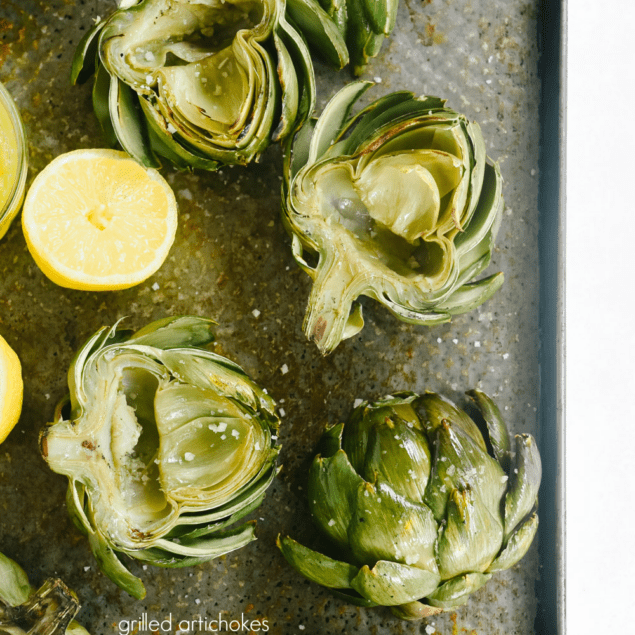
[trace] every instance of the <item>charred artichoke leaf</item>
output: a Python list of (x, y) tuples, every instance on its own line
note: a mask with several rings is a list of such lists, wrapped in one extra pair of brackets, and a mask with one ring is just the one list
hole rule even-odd
[[(413, 621), (459, 606), (490, 579), (492, 574), (515, 565), (528, 550), (537, 531), (538, 518), (535, 512), (536, 459), (529, 435), (517, 437), (517, 481), (508, 477), (469, 414), (436, 393), (400, 392), (374, 402), (362, 402), (354, 410), (346, 423), (328, 427), (319, 445), (323, 455), (316, 455), (309, 473), (308, 500), (313, 519), (322, 533), (333, 543), (334, 559), (287, 538), (278, 537), (278, 545), (290, 565), (309, 579), (330, 588), (340, 598), (360, 606), (388, 605), (396, 616)], [(492, 436), (499, 435), (498, 448), (507, 447), (502, 432), (507, 430), (496, 405), (484, 392), (470, 391), (491, 424)], [(506, 518), (519, 517), (519, 522), (508, 536)]]
[[(487, 163), (484, 141), (479, 127), (445, 106), (443, 100), (435, 97), (416, 98), (406, 91), (385, 96), (352, 116), (352, 106), (371, 84), (357, 81), (338, 92), (318, 118), (286, 147), (283, 211), (284, 225), (291, 234), (293, 254), (299, 265), (314, 279), (304, 324), (305, 333), (326, 355), (343, 339), (358, 332), (363, 324), (355, 299), (362, 294), (378, 300), (405, 322), (435, 325), (476, 307), (493, 295), (503, 282), (502, 273), (477, 282), (470, 281), (488, 266), (502, 211), (501, 178), (497, 167)], [(317, 264), (309, 267), (303, 253), (304, 248), (317, 256)]]
[(208, 560), (238, 548), (255, 538), (252, 523), (233, 530), (230, 525), (255, 509), (274, 478), (277, 455), (276, 432), (279, 424), (273, 400), (234, 363), (199, 346), (212, 342), (211, 320), (187, 316), (159, 320), (135, 333), (120, 335), (116, 326), (99, 330), (78, 352), (69, 371), (70, 409), (65, 399), (56, 410), (55, 420), (41, 435), (41, 450), (51, 469), (69, 477), (67, 503), (72, 519), (88, 537), (102, 570), (119, 585), (137, 598), (145, 593), (142, 583), (125, 568), (117, 553), (124, 553), (139, 559), (160, 561), (163, 566), (180, 566)]

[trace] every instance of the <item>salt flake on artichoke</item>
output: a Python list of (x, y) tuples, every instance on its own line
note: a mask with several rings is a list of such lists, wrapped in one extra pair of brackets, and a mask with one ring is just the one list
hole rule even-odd
[(353, 116), (350, 109), (371, 83), (358, 81), (337, 92), (318, 119), (311, 119), (286, 145), (282, 215), (292, 239), (293, 257), (314, 280), (304, 324), (306, 336), (314, 340), (324, 354), (331, 352), (341, 340), (356, 334), (363, 326), (360, 306), (354, 302), (360, 294), (376, 299), (403, 321), (428, 325), (449, 321), (452, 316), (472, 310), (490, 298), (504, 281), (502, 272), (472, 283), (489, 264), (503, 208), (502, 181), (498, 166), (487, 161), (484, 142), (479, 126), (446, 107), (444, 101), (435, 97), (415, 97), (407, 91), (385, 95)]
[(71, 395), (57, 406), (54, 421), (41, 434), (42, 453), (52, 470), (68, 477), (67, 507), (76, 525), (88, 536), (92, 550), (103, 572), (134, 597), (144, 597), (144, 585), (122, 564), (121, 553), (158, 566), (179, 567), (201, 563), (239, 548), (255, 539), (253, 521), (234, 528), (233, 523), (258, 507), (276, 472), (278, 418), (273, 400), (234, 363), (201, 347), (213, 340), (210, 320), (189, 316), (161, 319), (134, 333), (103, 327), (78, 351), (67, 376)]

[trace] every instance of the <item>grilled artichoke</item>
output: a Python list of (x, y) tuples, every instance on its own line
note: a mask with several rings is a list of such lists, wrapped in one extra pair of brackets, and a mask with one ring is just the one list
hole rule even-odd
[[(497, 165), (488, 163), (479, 126), (444, 106), (444, 101), (435, 97), (414, 97), (410, 92), (397, 92), (378, 99), (354, 116), (349, 113), (354, 103), (372, 83), (358, 82), (346, 86), (329, 102), (319, 119), (311, 119), (287, 144), (284, 167), (283, 218), (292, 239), (293, 257), (314, 280), (303, 329), (325, 354), (333, 350), (341, 340), (357, 333), (364, 326), (360, 306), (353, 301), (361, 294), (377, 299), (399, 318), (411, 323), (434, 324), (444, 322), (483, 303), (503, 284), (502, 272), (476, 282), (469, 282), (488, 266), (503, 207), (501, 176)], [(315, 257), (316, 263), (304, 256), (305, 249)]]
[(0, 553), (0, 634), (7, 635), (88, 635), (87, 631), (73, 619), (80, 607), (77, 597), (58, 579), (48, 579), (38, 591), (31, 586), (25, 572), (17, 563)]
[(385, 38), (391, 33), (395, 25), (398, 7), (398, 0), (320, 0), (320, 3), (337, 26), (345, 41), (348, 50), (353, 72), (356, 76), (362, 73), (370, 58), (377, 55)]
[(77, 527), (89, 537), (90, 545), (102, 571), (123, 589), (139, 599), (145, 595), (143, 583), (125, 568), (117, 552), (163, 567), (181, 567), (200, 563), (240, 548), (255, 539), (253, 521), (232, 529), (227, 527), (258, 507), (275, 474), (277, 428), (279, 424), (272, 399), (229, 360), (199, 347), (212, 341), (211, 320), (188, 316), (159, 320), (134, 333), (103, 327), (79, 350), (68, 373), (70, 395), (56, 407), (55, 420), (41, 434), (41, 451), (52, 470), (68, 477), (67, 508)]
[(526, 553), (538, 528), (537, 495), (541, 477), (541, 463), (535, 440), (528, 434), (517, 435), (513, 454), (505, 424), (495, 403), (481, 391), (469, 391), (488, 429), (485, 436), (466, 413), (434, 392), (421, 396), (404, 392), (370, 404), (366, 402), (355, 409), (348, 423), (329, 428), (322, 439), (322, 453), (314, 459), (309, 475), (308, 500), (313, 519), (334, 545), (334, 559), (316, 552), (287, 537), (278, 539), (279, 547), (290, 564), (309, 579), (330, 588), (350, 602), (364, 606), (388, 606), (402, 619), (417, 619), (458, 606), (489, 580), (494, 572), (510, 568)]
[(93, 107), (111, 146), (119, 143), (133, 157), (147, 167), (159, 167), (158, 154), (179, 166), (212, 170), (223, 164), (246, 164), (257, 158), (270, 142), (283, 139), (299, 127), (313, 109), (315, 98), (314, 72), (307, 45), (294, 24), (305, 25), (326, 56), (339, 65), (346, 64), (348, 56), (342, 37), (326, 13), (315, 0), (289, 0), (293, 25), (287, 19), (286, 0), (120, 0), (120, 7), (106, 20), (95, 25), (79, 44), (74, 58), (71, 76), (72, 83), (84, 83), (94, 72)]

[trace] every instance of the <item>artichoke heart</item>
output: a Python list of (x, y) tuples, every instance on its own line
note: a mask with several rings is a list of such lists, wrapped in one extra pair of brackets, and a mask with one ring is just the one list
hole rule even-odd
[[(322, 353), (330, 353), (342, 340), (355, 334), (362, 328), (361, 308), (354, 301), (361, 295), (372, 297), (388, 307), (398, 318), (412, 323), (433, 324), (444, 322), (485, 302), (503, 283), (503, 274), (495, 274), (477, 282), (469, 282), (488, 266), (503, 207), (502, 181), (497, 164), (488, 163), (480, 127), (446, 107), (443, 100), (433, 97), (416, 97), (405, 91), (384, 96), (354, 115), (349, 114), (353, 104), (371, 84), (357, 81), (341, 90), (326, 107), (319, 119), (312, 119), (286, 146), (283, 218), (293, 240), (294, 259), (314, 280), (304, 325), (306, 337), (315, 340)], [(317, 264), (311, 266), (303, 251), (317, 255)]]
[[(182, 168), (215, 169), (224, 164), (245, 164), (257, 159), (270, 143), (285, 138), (300, 126), (312, 110), (315, 102), (315, 80), (309, 49), (295, 22), (287, 20), (287, 0), (128, 0), (105, 21), (97, 23), (76, 49), (71, 76), (72, 83), (81, 83), (95, 73), (92, 105), (110, 143), (118, 143), (139, 162), (150, 167), (157, 167), (161, 155)], [(311, 39), (341, 65), (348, 61), (346, 46), (341, 35), (316, 0), (293, 0), (302, 4), (302, 14), (310, 24), (329, 24), (331, 28), (319, 29)]]
[(69, 478), (68, 512), (87, 535), (103, 571), (134, 596), (144, 595), (143, 586), (123, 567), (115, 551), (164, 566), (182, 566), (204, 561), (238, 548), (254, 539), (252, 524), (220, 531), (258, 506), (275, 474), (277, 420), (272, 399), (249, 379), (237, 365), (199, 346), (211, 342), (210, 321), (193, 317), (180, 317), (157, 321), (134, 334), (117, 332), (117, 327), (100, 329), (79, 351), (69, 371), (70, 398), (59, 404), (53, 423), (41, 432), (41, 450), (51, 469)]
[(338, 560), (304, 546), (287, 537), (279, 537), (278, 546), (292, 567), (313, 581), (333, 589), (338, 595), (359, 606), (390, 606), (394, 614), (404, 619), (419, 619), (465, 603), (471, 594), (488, 581), (494, 572), (510, 568), (526, 554), (538, 529), (537, 496), (541, 478), (541, 461), (533, 437), (526, 434), (516, 436), (516, 452), (513, 463), (506, 426), (495, 403), (482, 391), (469, 391), (479, 411), (480, 425), (448, 400), (434, 393), (401, 392), (373, 403), (364, 402), (354, 410), (348, 422), (326, 430), (322, 443), (323, 452), (315, 457), (309, 473), (307, 497), (311, 514), (318, 528), (334, 545)]

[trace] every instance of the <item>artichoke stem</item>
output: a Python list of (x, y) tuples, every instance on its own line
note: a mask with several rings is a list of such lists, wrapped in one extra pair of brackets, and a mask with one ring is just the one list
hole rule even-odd
[(354, 283), (358, 273), (351, 270), (350, 264), (334, 249), (334, 253), (321, 255), (308, 304), (308, 308), (304, 323), (304, 330), (307, 337), (315, 341), (323, 355), (329, 354), (341, 340), (354, 334), (360, 329), (352, 329), (350, 333), (345, 333), (353, 302), (359, 293)]

